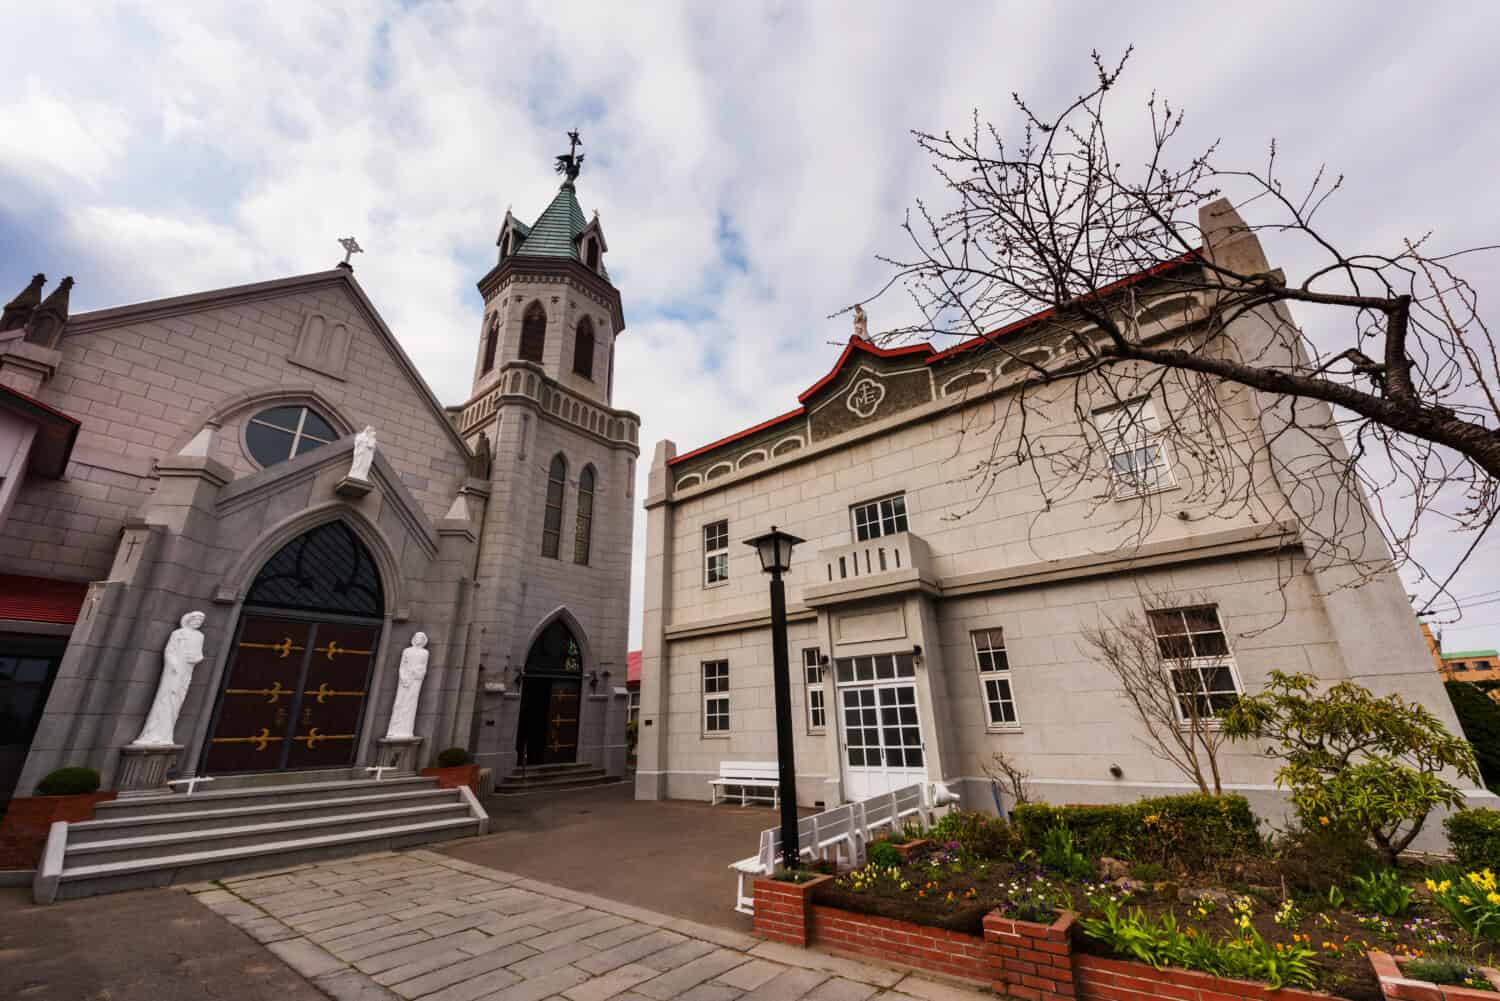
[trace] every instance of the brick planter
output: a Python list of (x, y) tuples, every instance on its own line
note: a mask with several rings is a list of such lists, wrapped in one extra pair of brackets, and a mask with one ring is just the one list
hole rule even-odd
[(909, 859), (914, 852), (931, 844), (930, 839), (918, 839), (900, 844), (894, 844), (893, 846), (903, 859)]
[(809, 945), (812, 927), (812, 890), (834, 877), (827, 875), (819, 875), (800, 884), (767, 877), (756, 877), (753, 884), (754, 912), (754, 929), (756, 933), (773, 940), (801, 946)]
[(1075, 918), (1073, 912), (1063, 912), (1050, 925), (1006, 918), (997, 909), (984, 917), (984, 942), (990, 947), (991, 975), (995, 992), (1030, 1001), (1071, 1001), (1076, 997), (1070, 935)]
[[(1383, 997), (1389, 1001), (1487, 1001), (1495, 1001), (1495, 993), (1452, 985), (1446, 985), (1406, 978), (1399, 961), (1389, 954), (1379, 951), (1370, 951), (1368, 957), (1379, 981)], [(1500, 991), (1500, 973), (1489, 967), (1478, 967), (1496, 988)]]
[[(800, 885), (761, 878), (755, 880), (755, 932), (765, 937), (801, 946), (816, 945), (832, 951), (874, 958), (884, 963), (938, 973), (972, 982), (1019, 1001), (1323, 1001), (1337, 1001), (1331, 994), (1294, 989), (1270, 990), (1263, 983), (1222, 978), (1205, 973), (1173, 968), (1157, 970), (1147, 964), (1074, 953), (1071, 938), (1075, 915), (1066, 911), (1050, 924), (1013, 920), (994, 910), (983, 918), (984, 937), (813, 904), (814, 889), (832, 876), (820, 876)], [(1400, 980), (1399, 984), (1416, 986), (1406, 993), (1386, 993), (1387, 1001), (1496, 1001), (1480, 992)]]
[(10, 800), (3, 820), (0, 824), (0, 868), (34, 868), (41, 857), (52, 823), (57, 821), (78, 822), (92, 819), (96, 804), (117, 798), (114, 790), (93, 793), (55, 796), (16, 797)]
[(467, 785), (477, 795), (479, 791), (479, 776), (480, 766), (476, 764), (448, 767), (430, 767), (421, 769), (419, 774), (425, 777), (436, 777), (441, 788), (454, 788)]

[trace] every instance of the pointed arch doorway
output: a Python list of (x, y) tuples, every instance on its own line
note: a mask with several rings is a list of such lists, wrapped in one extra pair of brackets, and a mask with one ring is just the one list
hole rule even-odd
[(383, 630), (384, 595), (376, 560), (346, 522), (332, 521), (302, 534), (278, 550), (259, 571), (246, 597), (204, 748), (202, 771), (212, 774), (348, 767), (353, 763), (366, 707), (370, 676)]
[(581, 647), (572, 631), (562, 619), (555, 619), (546, 626), (528, 651), (522, 683), (520, 714), (517, 730), (516, 747), (519, 762), (531, 765), (576, 762), (581, 704), (582, 664), (583, 658)]

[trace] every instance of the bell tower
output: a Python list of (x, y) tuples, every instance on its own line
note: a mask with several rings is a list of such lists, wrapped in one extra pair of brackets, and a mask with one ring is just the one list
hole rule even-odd
[(498, 263), (478, 284), (486, 303), (477, 346), (472, 395), (478, 396), (496, 382), (502, 369), (516, 362), (526, 362), (569, 391), (606, 407), (612, 403), (615, 340), (625, 327), (619, 293), (613, 285), (604, 261), (608, 246), (597, 211), (587, 220), (577, 198), (577, 184), (584, 158), (578, 131), (569, 132), (570, 152), (557, 156), (555, 170), (564, 177), (558, 192), (546, 209), (529, 226), (507, 210), (497, 238)]

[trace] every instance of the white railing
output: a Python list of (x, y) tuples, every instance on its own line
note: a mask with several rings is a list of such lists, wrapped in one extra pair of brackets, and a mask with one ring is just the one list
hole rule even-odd
[[(844, 805), (798, 819), (798, 845), (801, 856), (811, 859), (828, 859), (831, 850), (834, 863), (852, 868), (862, 865), (868, 844), (881, 834), (894, 833), (908, 818), (919, 817), (925, 827), (935, 823), (940, 811), (956, 803), (957, 797), (940, 783), (921, 783)], [(781, 855), (781, 830), (777, 827), (760, 832), (758, 854), (730, 864), (737, 874), (736, 911), (753, 914), (753, 894), (746, 894), (746, 879), (774, 872)]]

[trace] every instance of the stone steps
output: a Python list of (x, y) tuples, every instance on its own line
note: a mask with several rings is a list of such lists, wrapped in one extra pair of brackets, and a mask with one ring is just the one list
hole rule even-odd
[(621, 780), (617, 777), (610, 777), (603, 769), (583, 763), (573, 764), (530, 766), (523, 775), (519, 770), (495, 785), (495, 795), (511, 795), (612, 784)]
[(119, 806), (112, 810), (98, 809), (94, 820), (54, 827), (32, 888), (38, 903), (192, 880), (213, 879), (309, 861), (486, 833), (489, 818), (467, 787), (441, 789), (433, 778), (379, 780), (357, 780), (260, 787), (192, 795), (171, 794), (114, 801), (100, 806)]

